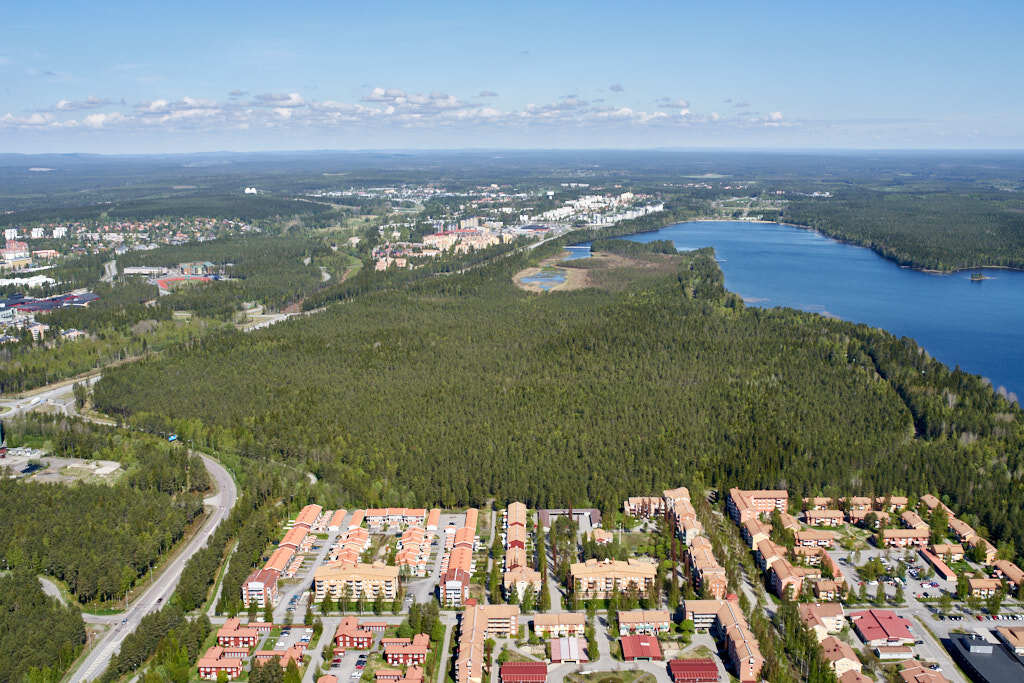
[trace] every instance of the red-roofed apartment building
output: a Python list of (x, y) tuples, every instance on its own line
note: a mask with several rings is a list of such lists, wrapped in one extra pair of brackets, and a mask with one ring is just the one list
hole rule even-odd
[(337, 628), (335, 635), (335, 644), (339, 647), (355, 649), (370, 649), (374, 637), (372, 632), (359, 628), (358, 621), (355, 617), (345, 617), (341, 622)]

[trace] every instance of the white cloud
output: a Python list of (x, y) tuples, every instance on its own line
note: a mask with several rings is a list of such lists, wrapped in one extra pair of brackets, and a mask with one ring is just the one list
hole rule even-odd
[(36, 127), (49, 125), (53, 119), (49, 114), (36, 112), (26, 117), (16, 117), (9, 112), (0, 118), (0, 123), (6, 126), (27, 127)]
[(72, 111), (97, 108), (109, 105), (112, 103), (109, 99), (94, 97), (96, 96), (90, 96), (84, 100), (75, 101), (64, 99), (58, 101), (55, 106), (56, 111)]
[(260, 105), (280, 108), (283, 107), (300, 107), (306, 105), (303, 97), (298, 93), (292, 93), (283, 94), (273, 93), (260, 94), (255, 96), (256, 103)]
[(82, 124), (91, 128), (102, 128), (111, 123), (119, 123), (125, 121), (126, 117), (117, 111), (112, 113), (97, 113), (88, 115), (82, 120)]
[(690, 108), (690, 103), (685, 99), (681, 98), (661, 97), (655, 102), (659, 108), (670, 109), (681, 109), (685, 110)]
[(775, 112), (771, 112), (768, 117), (770, 121), (778, 122), (783, 120), (783, 116), (782, 112), (777, 111)]

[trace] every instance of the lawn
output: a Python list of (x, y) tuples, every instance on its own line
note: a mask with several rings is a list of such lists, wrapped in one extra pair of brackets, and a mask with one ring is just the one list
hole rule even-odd
[(590, 674), (580, 674), (572, 673), (566, 675), (565, 680), (574, 683), (655, 683), (656, 679), (654, 675), (646, 672), (635, 670), (626, 670), (628, 671), (606, 672), (598, 672)]

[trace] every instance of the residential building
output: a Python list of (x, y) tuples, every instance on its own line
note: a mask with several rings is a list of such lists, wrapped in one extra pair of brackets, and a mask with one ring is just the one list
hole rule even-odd
[(788, 492), (784, 490), (743, 490), (733, 487), (729, 492), (727, 500), (727, 508), (731, 517), (738, 523), (742, 523), (748, 519), (769, 513), (776, 509), (783, 512), (788, 508)]
[(244, 659), (235, 657), (226, 657), (224, 648), (217, 646), (209, 648), (206, 652), (197, 662), (197, 672), (200, 679), (207, 680), (216, 680), (221, 672), (225, 673), (229, 680), (241, 677)]
[(386, 600), (393, 600), (398, 590), (398, 568), (378, 562), (373, 564), (358, 563), (354, 564), (326, 564), (318, 568), (314, 573), (315, 601), (320, 603), (327, 594), (335, 601), (344, 594), (351, 601), (362, 599), (373, 600), (379, 595)]
[(843, 525), (845, 521), (845, 515), (842, 510), (827, 509), (823, 510), (813, 509), (804, 512), (805, 521), (808, 525), (815, 526), (824, 526), (837, 527)]
[(819, 643), (831, 634), (841, 633), (844, 625), (844, 611), (842, 605), (836, 602), (825, 602), (823, 603), (799, 603), (797, 607), (802, 621), (806, 627), (814, 633)]
[(849, 671), (861, 672), (862, 665), (854, 650), (846, 643), (834, 636), (829, 636), (821, 642), (824, 658), (829, 662), (837, 677)]
[(416, 635), (411, 639), (390, 639), (394, 641), (406, 641), (404, 642), (392, 642), (385, 646), (383, 656), (387, 663), (393, 665), (423, 665), (429, 650), (430, 638), (427, 634), (421, 633)]
[(915, 659), (908, 659), (900, 663), (899, 675), (905, 683), (948, 683), (948, 679), (939, 672), (925, 667), (923, 663)]
[(882, 529), (883, 540), (886, 547), (923, 547), (928, 544), (930, 537), (929, 529), (926, 528), (922, 529)]
[(970, 590), (970, 594), (975, 597), (983, 598), (987, 598), (1002, 590), (1002, 584), (1001, 580), (994, 578), (969, 578), (968, 582)]
[(662, 516), (666, 510), (665, 498), (654, 496), (629, 497), (624, 501), (623, 508), (625, 513), (630, 516), (642, 519), (648, 519)]
[(1024, 627), (1020, 626), (1015, 626), (1011, 627), (996, 627), (996, 635), (1006, 646), (1010, 650), (1018, 656), (1024, 656)]
[(877, 529), (883, 524), (888, 524), (890, 517), (889, 513), (883, 510), (873, 510), (861, 509), (859, 510), (850, 510), (847, 514), (847, 519), (850, 523), (863, 527), (867, 525), (867, 519), (869, 515), (874, 516), (874, 522), (872, 528)]
[(449, 567), (443, 574), (439, 582), (440, 602), (447, 607), (461, 607), (469, 597), (468, 592), (471, 576), (469, 572), (456, 567)]
[(294, 661), (301, 669), (302, 663), (302, 658), (305, 650), (305, 646), (300, 644), (296, 644), (285, 650), (258, 650), (252, 653), (252, 661), (257, 664), (263, 665), (272, 660), (277, 658), (282, 669), (286, 669), (290, 663)]
[(803, 502), (805, 510), (828, 510), (833, 508), (833, 499), (829, 497), (805, 497), (802, 502)]
[(629, 635), (640, 634), (655, 635), (668, 632), (671, 626), (671, 613), (666, 610), (631, 610), (618, 612), (619, 629), (620, 635)]
[(705, 536), (698, 536), (691, 544), (687, 551), (690, 569), (697, 589), (705, 589), (710, 596), (720, 600), (725, 596), (727, 589), (727, 579), (724, 568), (719, 565), (713, 554), (711, 543)]
[(1003, 560), (995, 560), (993, 564), (994, 576), (1005, 579), (1011, 590), (1017, 591), (1024, 582), (1024, 572), (1015, 564), (1009, 561)]
[(879, 511), (884, 511), (894, 513), (908, 505), (908, 498), (905, 496), (892, 495), (888, 496), (878, 496), (875, 501), (876, 507)]
[(953, 518), (954, 516), (953, 511), (935, 496), (931, 494), (925, 494), (920, 497), (920, 501), (931, 513), (938, 507), (942, 507), (947, 514), (948, 518)]
[(341, 526), (347, 514), (347, 510), (343, 509), (338, 509), (333, 512), (327, 527), (328, 531), (333, 532), (341, 531)]
[(312, 504), (304, 506), (296, 518), (294, 526), (304, 526), (307, 531), (313, 527), (323, 511), (321, 505)]
[(751, 518), (741, 524), (741, 533), (745, 541), (752, 550), (757, 548), (758, 544), (770, 538), (771, 526), (767, 523), (755, 518)]
[(709, 628), (713, 636), (723, 642), (728, 664), (734, 673), (742, 683), (759, 681), (764, 659), (759, 650), (758, 643), (751, 632), (734, 596), (727, 600), (688, 600), (684, 602), (684, 618), (691, 619), (697, 628)]
[(951, 531), (961, 543), (969, 543), (977, 537), (975, 530), (965, 522), (955, 517), (950, 517), (948, 521), (950, 533)]
[(538, 613), (533, 618), (533, 628), (538, 637), (545, 638), (572, 636), (582, 636), (585, 632), (585, 613)]
[(508, 529), (515, 526), (525, 529), (527, 518), (527, 509), (525, 504), (521, 502), (514, 502), (509, 504), (505, 511), (504, 520), (504, 528)]
[(254, 628), (240, 626), (240, 618), (235, 617), (227, 619), (217, 632), (217, 644), (223, 647), (246, 648), (251, 648), (256, 646), (260, 637), (259, 632)]
[(614, 539), (614, 533), (598, 528), (593, 530), (591, 533), (592, 540), (598, 545), (606, 545), (611, 543)]
[(458, 640), (458, 651), (455, 664), (455, 683), (481, 683), (485, 654), (485, 640), (491, 637), (512, 637), (518, 634), (518, 622), (520, 611), (518, 605), (485, 605), (469, 604), (461, 617)]
[(964, 556), (964, 549), (962, 545), (958, 544), (933, 544), (930, 549), (930, 552), (944, 560), (957, 561), (963, 560)]
[(255, 602), (259, 609), (264, 609), (268, 606), (275, 606), (278, 599), (278, 588), (277, 584), (280, 572), (273, 569), (264, 568), (253, 571), (242, 584), (242, 597), (243, 603), (247, 609), (251, 602)]
[(624, 592), (634, 588), (641, 594), (645, 594), (653, 584), (657, 571), (656, 564), (650, 560), (631, 558), (625, 561), (607, 559), (602, 561), (592, 558), (585, 562), (573, 563), (569, 569), (576, 588), (576, 595), (581, 599), (603, 599), (611, 596), (615, 591)]
[(904, 526), (909, 529), (922, 529), (927, 530), (929, 526), (915, 511), (907, 510), (899, 515)]
[(997, 557), (998, 553), (997, 549), (987, 540), (979, 536), (976, 536), (968, 542), (968, 543), (972, 550), (980, 544), (984, 547), (984, 564), (990, 566), (994, 563)]
[(824, 530), (812, 530), (804, 530), (795, 532), (794, 536), (797, 545), (809, 547), (817, 547), (832, 548), (836, 536), (835, 532)]
[(427, 531), (437, 532), (439, 529), (441, 510), (434, 507), (428, 514), (425, 527)]
[(514, 589), (518, 595), (520, 603), (527, 591), (532, 589), (535, 597), (539, 595), (543, 583), (541, 575), (537, 570), (523, 566), (520, 566), (504, 572), (502, 578), (505, 595), (509, 596)]
[(841, 506), (846, 503), (846, 510), (873, 510), (873, 500), (869, 497), (857, 496), (846, 498), (844, 497), (839, 499)]
[(361, 628), (356, 617), (349, 616), (342, 619), (335, 632), (334, 639), (335, 645), (340, 648), (351, 649), (369, 649), (372, 645), (374, 637), (373, 632)]

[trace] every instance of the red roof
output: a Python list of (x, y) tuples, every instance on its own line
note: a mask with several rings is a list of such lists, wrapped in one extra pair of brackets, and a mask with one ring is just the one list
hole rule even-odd
[(676, 683), (685, 682), (707, 682), (720, 680), (718, 668), (714, 660), (709, 658), (691, 659), (683, 660), (677, 659), (669, 661), (670, 674)]
[(851, 613), (850, 617), (854, 622), (856, 628), (865, 642), (871, 642), (883, 640), (894, 642), (898, 642), (915, 639), (908, 628), (909, 621), (893, 612), (888, 610), (871, 609), (866, 611)]
[(628, 661), (640, 658), (658, 660), (663, 658), (657, 638), (649, 635), (634, 635), (630, 636), (625, 636), (620, 639), (624, 658)]
[(547, 665), (542, 662), (509, 662), (501, 665), (500, 670), (500, 676), (503, 683), (544, 683), (547, 675)]

